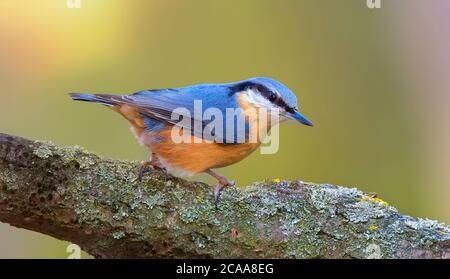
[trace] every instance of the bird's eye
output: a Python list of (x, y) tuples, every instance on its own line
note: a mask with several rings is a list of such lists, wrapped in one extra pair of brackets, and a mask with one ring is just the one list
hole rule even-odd
[(274, 101), (277, 99), (277, 95), (275, 93), (271, 92), (269, 96), (269, 100), (273, 102)]

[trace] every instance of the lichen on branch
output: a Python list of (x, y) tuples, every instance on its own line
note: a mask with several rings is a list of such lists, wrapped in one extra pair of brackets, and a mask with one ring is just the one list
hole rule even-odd
[(366, 194), (356, 189), (327, 184), (318, 184), (295, 181), (274, 180), (255, 183), (251, 186), (224, 189), (217, 211), (214, 205), (212, 187), (203, 183), (186, 181), (154, 170), (139, 181), (136, 173), (137, 163), (102, 158), (79, 147), (59, 147), (47, 142), (33, 141), (0, 133), (0, 221), (19, 227), (39, 232), (78, 244), (87, 252), (98, 258), (179, 258), (183, 257), (204, 258), (450, 258), (450, 228), (435, 221), (419, 219), (399, 214), (397, 210), (380, 199)]

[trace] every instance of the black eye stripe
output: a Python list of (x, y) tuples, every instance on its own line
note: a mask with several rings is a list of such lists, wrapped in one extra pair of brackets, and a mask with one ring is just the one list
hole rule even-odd
[(285, 110), (290, 113), (294, 113), (295, 111), (295, 109), (291, 107), (287, 106), (286, 105)]
[(270, 90), (266, 87), (262, 85), (256, 84), (254, 87), (261, 95), (265, 97), (265, 98), (270, 100), (270, 97), (275, 93)]
[[(245, 82), (237, 85), (231, 88), (233, 93), (243, 91), (250, 89), (256, 90), (257, 91), (264, 97), (272, 103), (284, 109), (288, 112), (292, 112), (291, 113), (295, 111), (295, 109), (286, 104), (286, 102), (275, 93), (265, 86), (263, 85), (252, 82)], [(272, 97), (275, 96), (275, 98)]]
[(281, 98), (275, 93), (270, 90), (264, 86), (260, 85), (256, 85), (256, 90), (261, 93), (264, 97), (274, 104), (284, 109), (288, 112), (292, 112), (295, 110), (294, 109), (288, 106), (285, 101)]
[(275, 101), (278, 97), (277, 96), (275, 93), (270, 93), (270, 94), (268, 98), (271, 102)]

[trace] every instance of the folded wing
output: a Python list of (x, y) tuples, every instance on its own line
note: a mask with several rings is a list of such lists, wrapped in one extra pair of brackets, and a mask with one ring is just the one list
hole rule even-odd
[[(169, 89), (147, 90), (137, 92), (133, 94), (122, 96), (106, 94), (95, 94), (95, 96), (100, 102), (118, 104), (116, 105), (125, 104), (131, 106), (137, 110), (143, 117), (147, 117), (175, 125), (181, 126), (186, 129), (189, 129), (192, 135), (203, 138), (203, 130), (213, 120), (204, 120), (202, 117), (203, 113), (209, 108), (219, 109), (223, 117), (221, 132), (214, 131), (213, 135), (216, 142), (232, 144), (241, 142), (242, 136), (247, 139), (249, 126), (240, 127), (235, 120), (234, 133), (227, 132), (226, 125), (226, 114), (227, 108), (235, 109), (239, 107), (238, 102), (234, 93), (228, 86), (219, 84), (205, 84), (181, 88)], [(238, 113), (236, 117), (243, 117), (243, 115)], [(182, 118), (189, 121), (180, 121)], [(197, 126), (203, 129), (194, 129)]]

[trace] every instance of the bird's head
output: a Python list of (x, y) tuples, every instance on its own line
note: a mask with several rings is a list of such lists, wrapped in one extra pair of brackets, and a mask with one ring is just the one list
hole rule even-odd
[(290, 119), (295, 120), (307, 126), (313, 126), (313, 123), (300, 113), (296, 95), (287, 87), (283, 84), (271, 78), (258, 77), (245, 80), (234, 84), (233, 89), (238, 92), (244, 97), (246, 102), (255, 107), (260, 108), (264, 108), (271, 113), (275, 112), (279, 115), (280, 122)]

